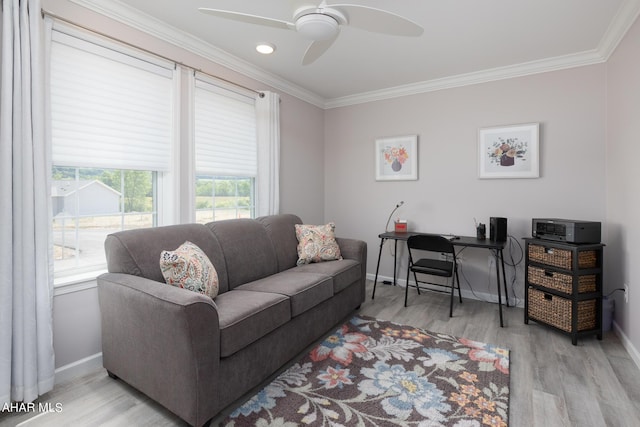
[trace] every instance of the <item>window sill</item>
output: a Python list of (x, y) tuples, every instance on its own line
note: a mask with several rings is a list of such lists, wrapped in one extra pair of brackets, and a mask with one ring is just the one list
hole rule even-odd
[(100, 270), (54, 279), (54, 296), (56, 296), (70, 293), (82, 291), (93, 288), (97, 286), (96, 278), (100, 275), (106, 272), (106, 270)]

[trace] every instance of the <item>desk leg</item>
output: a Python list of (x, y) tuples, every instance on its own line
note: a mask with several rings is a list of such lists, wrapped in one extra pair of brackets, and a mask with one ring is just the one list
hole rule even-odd
[(499, 310), (500, 326), (503, 327), (503, 317), (502, 306), (501, 289), (500, 270), (500, 266), (498, 263), (498, 253), (496, 253), (496, 266), (497, 284), (498, 296)]
[(508, 307), (510, 306), (509, 299), (507, 283), (506, 278), (505, 267), (503, 255), (503, 250), (501, 249), (499, 250), (498, 250), (500, 261), (502, 269), (502, 273), (504, 288), (505, 293), (506, 305)]
[(397, 275), (396, 271), (397, 261), (397, 246), (398, 240), (396, 239), (394, 239), (394, 265), (393, 282), (393, 286), (396, 286), (396, 279)]
[(374, 285), (372, 295), (372, 301), (375, 297), (375, 293), (377, 284), (377, 280), (379, 271), (379, 267), (381, 258), (381, 254), (383, 249), (383, 247), (385, 240), (386, 239), (382, 238), (381, 239), (378, 258), (377, 263), (375, 276), (374, 281)]

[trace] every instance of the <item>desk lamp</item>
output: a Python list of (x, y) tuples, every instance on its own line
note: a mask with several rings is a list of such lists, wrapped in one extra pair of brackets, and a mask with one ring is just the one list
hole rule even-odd
[(404, 201), (400, 201), (391, 212), (386, 223), (385, 228), (385, 232), (388, 232), (388, 225), (393, 215), (399, 207), (400, 208), (404, 203)]

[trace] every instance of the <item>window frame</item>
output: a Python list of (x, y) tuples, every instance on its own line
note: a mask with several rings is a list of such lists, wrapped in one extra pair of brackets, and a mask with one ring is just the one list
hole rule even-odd
[[(257, 188), (259, 176), (259, 151), (257, 130), (258, 124), (257, 114), (254, 115), (255, 133), (254, 139), (255, 145), (255, 153), (256, 171), (254, 176), (217, 174), (206, 171), (198, 170), (196, 166), (197, 162), (196, 157), (196, 89), (200, 83), (202, 90), (208, 90), (213, 93), (253, 105), (254, 113), (256, 108), (255, 103), (255, 98), (256, 94), (251, 91), (211, 77), (201, 73), (193, 73), (190, 82), (190, 87), (192, 90), (190, 93), (190, 123), (192, 124), (190, 144), (193, 155), (193, 168), (189, 171), (193, 189), (191, 192), (191, 202), (192, 210), (191, 217), (193, 221), (198, 222), (197, 215), (198, 210), (196, 204), (196, 185), (198, 177), (206, 177), (215, 181), (217, 179), (252, 179), (249, 211), (250, 209), (250, 218), (255, 218), (257, 215), (257, 207), (258, 199)], [(215, 200), (212, 207), (213, 217), (215, 221)], [(215, 199), (215, 184), (212, 190), (214, 192), (213, 196)], [(205, 89), (201, 86), (209, 86)]]
[[(52, 29), (86, 42), (152, 63), (170, 64), (172, 68), (172, 115), (169, 169), (163, 172), (156, 171), (155, 201), (157, 226), (194, 222), (196, 218), (195, 184), (197, 173), (195, 163), (195, 108), (194, 104), (197, 79), (256, 101), (256, 92), (250, 89), (239, 87), (232, 83), (214, 77), (203, 72), (198, 72), (189, 66), (177, 63), (160, 55), (111, 38), (107, 35), (97, 34), (88, 29), (54, 19), (52, 23)], [(76, 289), (84, 289), (95, 286), (95, 278), (106, 270), (106, 262), (103, 268), (90, 269), (91, 271), (72, 271), (54, 275), (54, 288), (60, 288), (56, 292), (72, 292)], [(258, 215), (260, 210), (261, 176), (263, 172), (261, 160), (260, 141), (258, 131), (260, 120), (256, 112), (256, 158), (258, 170), (252, 178), (250, 211), (252, 219)], [(68, 285), (75, 285), (70, 288), (61, 288)], [(53, 232), (53, 218), (50, 224)], [(52, 44), (52, 36), (47, 41)], [(53, 171), (53, 161), (49, 170)], [(79, 165), (80, 168), (92, 166)]]
[[(165, 68), (170, 73), (171, 87), (171, 121), (169, 125), (171, 129), (169, 160), (168, 170), (146, 170), (152, 173), (154, 208), (152, 214), (154, 226), (175, 224), (179, 217), (179, 211), (177, 207), (179, 198), (180, 151), (181, 71), (176, 63), (132, 47), (126, 46), (113, 40), (59, 21), (54, 20), (52, 32), (59, 32), (67, 40), (73, 38), (76, 44), (72, 46), (82, 50), (89, 49), (89, 53), (97, 54), (114, 51), (114, 55), (126, 55), (136, 61), (142, 61)], [(55, 288), (81, 283), (94, 279), (100, 274), (106, 272), (106, 257), (104, 263), (96, 264), (89, 266), (55, 271), (55, 260), (52, 259), (52, 268)], [(75, 169), (96, 168), (91, 166), (73, 166), (62, 164), (55, 164), (55, 166), (77, 168)], [(53, 173), (54, 161), (51, 160), (50, 173)], [(53, 237), (53, 217), (50, 225)], [(128, 215), (121, 210), (117, 215)], [(49, 43), (54, 43), (53, 33)], [(51, 46), (48, 53), (51, 54)], [(90, 48), (96, 46), (95, 50)], [(51, 243), (53, 249), (53, 239)]]

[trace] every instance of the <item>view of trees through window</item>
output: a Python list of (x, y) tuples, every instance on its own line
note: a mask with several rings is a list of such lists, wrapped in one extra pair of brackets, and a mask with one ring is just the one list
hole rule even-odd
[(219, 177), (199, 175), (196, 178), (196, 222), (204, 223), (216, 220), (239, 218), (250, 218), (254, 216), (255, 208), (253, 204), (254, 184), (254, 178), (248, 177)]
[(54, 269), (57, 274), (72, 269), (76, 272), (94, 269), (105, 264), (104, 241), (107, 234), (126, 229), (139, 228), (155, 226), (157, 221), (156, 194), (156, 173), (149, 171), (62, 167), (53, 167), (52, 182), (53, 232), (54, 244)]
[[(53, 217), (54, 269), (57, 276), (69, 271), (76, 273), (103, 268), (105, 261), (104, 242), (107, 235), (122, 230), (157, 226), (157, 173), (150, 171), (68, 167), (54, 166), (52, 176), (52, 201)], [(202, 223), (218, 220), (236, 218), (251, 218), (255, 215), (254, 198), (254, 177), (230, 177), (196, 176), (196, 221)]]

